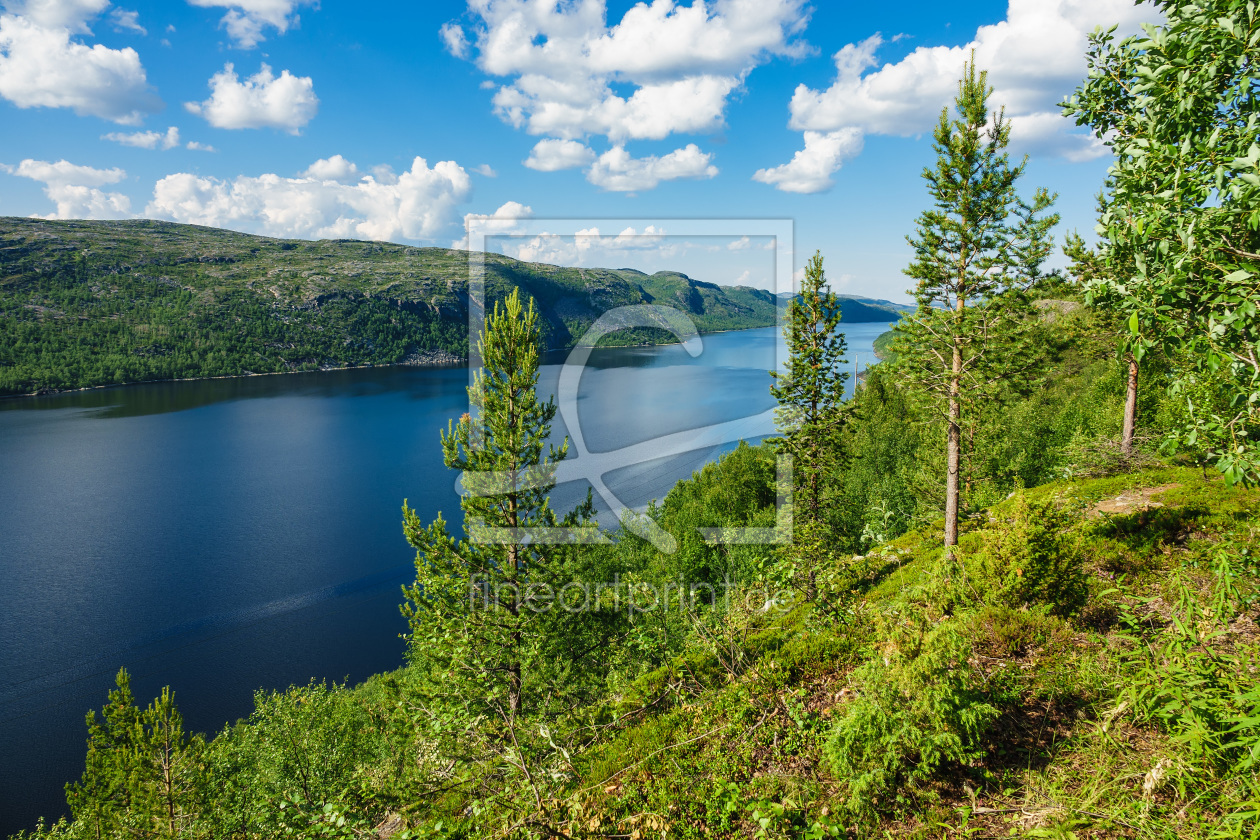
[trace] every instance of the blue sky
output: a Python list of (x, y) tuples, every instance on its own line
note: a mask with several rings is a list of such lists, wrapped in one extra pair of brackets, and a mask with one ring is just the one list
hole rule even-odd
[[(1092, 229), (1094, 200), (1109, 162), (1106, 150), (1059, 116), (1055, 105), (1083, 76), (1085, 35), (1096, 25), (1118, 23), (1128, 32), (1155, 12), (1123, 0), (1025, 0), (968, 3), (804, 3), (797, 0), (722, 0), (651, 4), (512, 0), (413, 3), (265, 0), (0, 0), (0, 214), (77, 218), (163, 218), (277, 236), (371, 238), (448, 247), (462, 242), (467, 214), (489, 215), (493, 246), (522, 258), (653, 270), (670, 266), (711, 282), (771, 286), (774, 263), (759, 240), (742, 244), (738, 222), (725, 240), (690, 241), (670, 233), (669, 219), (788, 218), (795, 222), (795, 267), (819, 248), (834, 288), (849, 293), (905, 300), (906, 235), (928, 200), (920, 173), (933, 160), (929, 133), (972, 47), (1014, 122), (1014, 151), (1031, 156), (1024, 186), (1057, 190), (1064, 229)], [(580, 222), (550, 231), (546, 218)]]

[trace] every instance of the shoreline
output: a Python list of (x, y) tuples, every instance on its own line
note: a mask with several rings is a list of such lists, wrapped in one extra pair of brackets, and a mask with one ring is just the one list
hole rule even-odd
[[(349, 365), (333, 367), (321, 367), (311, 370), (290, 370), (219, 375), (140, 380), (132, 382), (116, 383), (61, 389), (51, 389), (25, 393), (0, 395), (0, 400), (19, 400), (42, 397), (52, 397), (68, 394), (163, 383), (206, 381), (301, 374), (316, 374), (329, 372), (381, 368), (412, 367), (441, 368), (468, 367), (468, 357), (459, 357), (444, 351), (427, 351), (438, 358), (426, 359), (423, 354), (416, 361), (404, 361), (386, 364)], [(667, 342), (609, 345), (610, 348), (649, 347), (660, 347), (678, 345), (678, 341)], [(701, 336), (758, 329), (774, 328), (777, 324), (764, 326), (738, 328), (700, 332)], [(571, 352), (572, 347), (544, 349), (543, 354)]]
[[(413, 367), (442, 368), (467, 367), (468, 357), (458, 357), (445, 351), (428, 351), (435, 358), (424, 358), (424, 353), (417, 360), (382, 364), (349, 365), (333, 367), (322, 367), (311, 370), (291, 370), (220, 375), (138, 380), (133, 382), (117, 383), (62, 389), (53, 389), (17, 394), (0, 395), (0, 401), (28, 399), (153, 384), (238, 379), (253, 377), (310, 374), (379, 368)], [(595, 349), (620, 349), (640, 347), (663, 347), (680, 345), (678, 341), (607, 345)], [(735, 332), (776, 328), (781, 325), (777, 323), (763, 326), (735, 328), (699, 332), (700, 337)], [(574, 348), (550, 348), (543, 351), (544, 355), (566, 353)], [(879, 323), (873, 321), (853, 323)], [(878, 361), (885, 361), (877, 355)]]
[(0, 395), (0, 400), (19, 399), (27, 399), (37, 397), (51, 397), (75, 393), (131, 387), (154, 384), (238, 379), (254, 377), (325, 373), (329, 372), (378, 368), (411, 367), (467, 367), (467, 359), (450, 354), (449, 358), (429, 361), (407, 361), (385, 364), (348, 365), (333, 367), (321, 367), (311, 370), (292, 370), (189, 377), (138, 380), (133, 382), (116, 383), (63, 389), (52, 389), (20, 394)]

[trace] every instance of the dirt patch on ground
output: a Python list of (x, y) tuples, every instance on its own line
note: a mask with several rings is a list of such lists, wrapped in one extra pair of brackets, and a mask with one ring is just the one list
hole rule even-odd
[(1153, 497), (1166, 491), (1181, 486), (1175, 483), (1155, 487), (1130, 490), (1115, 497), (1103, 500), (1092, 506), (1087, 514), (1091, 517), (1096, 517), (1104, 514), (1119, 515), (1125, 515), (1148, 509), (1163, 507), (1162, 502), (1154, 501)]

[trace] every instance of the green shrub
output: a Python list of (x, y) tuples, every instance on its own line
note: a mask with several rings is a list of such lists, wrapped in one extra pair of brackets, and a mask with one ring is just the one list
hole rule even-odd
[(944, 762), (965, 762), (981, 756), (976, 743), (999, 711), (987, 702), (980, 675), (970, 666), (971, 645), (953, 621), (946, 620), (929, 629), (903, 630), (896, 635), (895, 647), (861, 667), (854, 675), (857, 693), (826, 745), (825, 754), (835, 775), (849, 784), (845, 809), (854, 814), (870, 813), (890, 801), (901, 787), (928, 779)]
[(1002, 605), (988, 605), (974, 615), (969, 633), (976, 641), (980, 652), (1002, 658), (1021, 657), (1050, 642), (1057, 632), (1062, 632), (1062, 620), (1033, 611)]
[(1008, 518), (996, 521), (974, 535), (971, 554), (966, 559), (967, 571), (976, 594), (987, 603), (1013, 607), (1047, 605), (1050, 612), (1061, 615), (1072, 615), (1084, 605), (1088, 594), (1087, 584), (1076, 543), (1066, 532), (1073, 523), (1072, 516), (1057, 508), (1053, 501), (1032, 503), (1020, 492), (1014, 500)]

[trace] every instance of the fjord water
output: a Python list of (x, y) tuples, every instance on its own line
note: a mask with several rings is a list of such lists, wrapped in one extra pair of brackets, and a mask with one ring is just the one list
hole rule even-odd
[[(405, 497), (426, 522), (442, 511), (456, 529), (460, 516), (453, 474), (442, 466), (437, 434), (467, 409), (465, 368), (379, 368), (292, 375), (149, 384), (44, 397), (0, 400), (0, 837), (65, 813), (63, 785), (83, 773), (86, 710), (102, 706), (119, 667), (129, 669), (141, 705), (170, 684), (189, 730), (213, 733), (250, 711), (252, 692), (325, 679), (356, 681), (403, 664), (399, 586), (410, 578), (414, 553), (402, 538), (400, 507)], [(588, 448), (596, 453), (762, 412), (772, 407), (767, 372), (775, 363), (776, 330), (762, 329), (708, 335), (695, 359), (679, 346), (597, 349), (581, 379), (577, 412)], [(624, 503), (640, 507), (733, 443), (619, 469), (605, 478)], [(873, 362), (872, 341), (888, 327), (880, 323), (845, 325), (854, 368)], [(562, 355), (542, 370), (542, 387), (554, 390)], [(569, 485), (562, 497), (572, 500), (586, 489)]]

